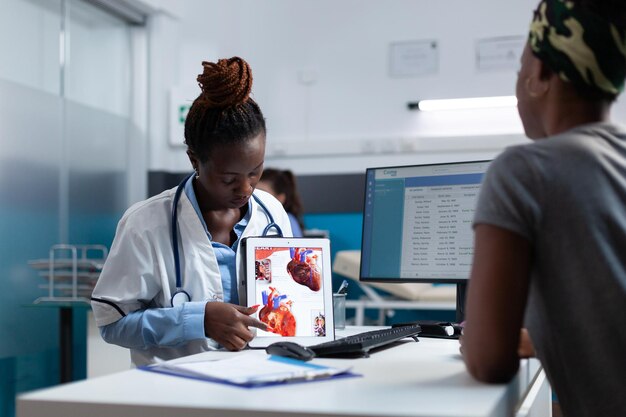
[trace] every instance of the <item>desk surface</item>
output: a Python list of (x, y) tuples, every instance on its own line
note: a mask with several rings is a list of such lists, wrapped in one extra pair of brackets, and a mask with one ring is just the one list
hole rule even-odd
[[(421, 338), (419, 342), (407, 341), (363, 359), (315, 359), (320, 362), (333, 365), (350, 364), (362, 377), (248, 389), (152, 373), (134, 369), (115, 374), (59, 386), (18, 396), (17, 417), (113, 416), (138, 417), (171, 417), (218, 416), (222, 417), (277, 416), (317, 417), (344, 416), (500, 416), (511, 415), (525, 395), (534, 376), (542, 372), (536, 360), (523, 360), (520, 372), (514, 381), (506, 385), (487, 385), (478, 383), (468, 375), (458, 351), (458, 341)], [(238, 354), (227, 352), (207, 352), (185, 358), (185, 361), (223, 358)]]

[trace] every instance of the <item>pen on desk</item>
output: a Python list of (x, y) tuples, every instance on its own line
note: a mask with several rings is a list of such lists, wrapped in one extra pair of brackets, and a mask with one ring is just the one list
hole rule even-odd
[(337, 294), (347, 294), (348, 284), (347, 280), (343, 280), (338, 290), (337, 289)]

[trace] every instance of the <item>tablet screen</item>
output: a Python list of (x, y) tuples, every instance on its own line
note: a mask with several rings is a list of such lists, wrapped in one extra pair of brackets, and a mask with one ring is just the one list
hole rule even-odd
[(327, 271), (325, 248), (313, 245), (291, 246), (277, 244), (270, 246), (254, 246), (250, 248), (253, 260), (253, 274), (248, 275), (248, 283), (253, 280), (254, 298), (248, 300), (249, 305), (260, 304), (256, 317), (268, 326), (268, 331), (257, 331), (257, 338), (315, 338), (319, 343), (335, 335), (327, 320), (332, 319), (332, 312), (327, 311), (332, 308), (329, 302), (332, 298), (329, 270)]

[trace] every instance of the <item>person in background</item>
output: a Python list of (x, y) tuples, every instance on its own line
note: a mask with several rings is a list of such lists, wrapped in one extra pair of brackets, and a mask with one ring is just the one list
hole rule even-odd
[[(203, 73), (196, 78), (202, 91), (192, 104), (185, 123), (185, 141), (190, 162), (194, 172), (178, 186), (132, 206), (119, 222), (111, 250), (92, 294), (92, 306), (96, 322), (105, 341), (131, 349), (131, 361), (138, 366), (222, 347), (232, 350), (243, 349), (254, 335), (249, 327), (267, 329), (265, 324), (251, 316), (259, 306), (247, 307), (240, 273), (242, 269), (241, 242), (245, 236), (261, 236), (268, 225), (274, 225), (269, 234), (275, 234), (281, 228), (284, 236), (291, 236), (290, 221), (281, 203), (268, 193), (255, 189), (263, 171), (266, 136), (265, 120), (257, 103), (251, 98), (252, 74), (249, 66), (242, 58), (234, 57), (229, 59), (220, 59), (217, 63), (203, 62)], [(177, 251), (180, 259), (180, 275), (176, 271), (173, 244), (174, 236), (178, 237)], [(173, 235), (172, 226), (178, 226), (177, 234)]]
[(257, 184), (257, 188), (265, 191), (276, 197), (283, 205), (289, 216), (294, 237), (302, 237), (304, 228), (303, 217), (303, 206), (297, 188), (295, 176), (290, 170), (281, 170), (270, 168), (266, 168), (263, 172), (260, 182)]
[(517, 80), (518, 109), (526, 134), (534, 143), (510, 147), (492, 162), (484, 179), (475, 214), (475, 252), (468, 292), (466, 319), (461, 349), (468, 371), (479, 381), (498, 383), (512, 380), (518, 369), (520, 356), (534, 353), (541, 361), (565, 416), (626, 416), (626, 328), (623, 323), (626, 311), (626, 128), (609, 122), (611, 105), (623, 89), (626, 75), (626, 3), (622, 0), (543, 0), (534, 13)]

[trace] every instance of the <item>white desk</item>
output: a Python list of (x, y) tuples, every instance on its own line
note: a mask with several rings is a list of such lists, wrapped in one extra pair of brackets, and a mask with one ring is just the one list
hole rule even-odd
[[(100, 417), (120, 416), (129, 417), (212, 417), (256, 417), (283, 416), (310, 417), (381, 416), (455, 416), (551, 416), (551, 391), (537, 360), (522, 361), (521, 373), (508, 385), (487, 385), (478, 383), (469, 376), (459, 355), (457, 341), (421, 338), (419, 343), (408, 341), (400, 346), (377, 352), (364, 359), (317, 359), (324, 364), (350, 363), (362, 377), (248, 389), (152, 373), (134, 369), (110, 375), (33, 392), (19, 396), (17, 403), (17, 417), (56, 417), (77, 416)], [(215, 358), (238, 354), (226, 352), (208, 352), (189, 357), (184, 360)]]

